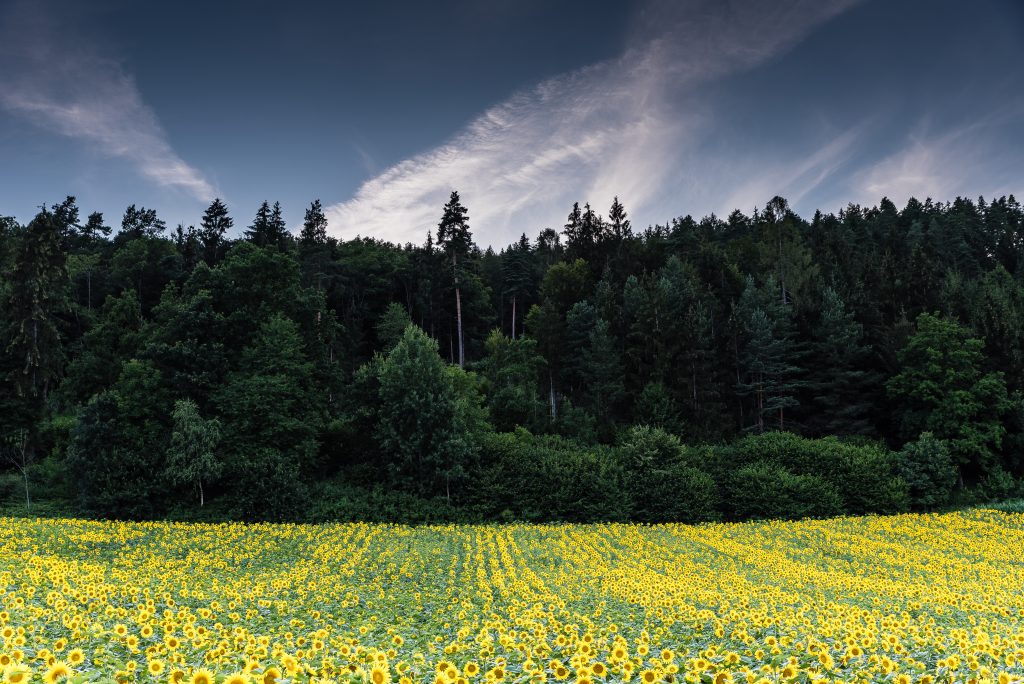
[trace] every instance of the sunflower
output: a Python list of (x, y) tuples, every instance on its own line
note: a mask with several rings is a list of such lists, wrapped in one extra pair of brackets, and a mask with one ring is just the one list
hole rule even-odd
[(67, 661), (71, 666), (76, 666), (82, 663), (85, 659), (85, 655), (81, 648), (76, 648), (67, 653)]
[(245, 674), (240, 672), (231, 674), (225, 677), (223, 684), (250, 684), (250, 678)]
[(480, 669), (478, 664), (474, 661), (470, 661), (465, 664), (463, 670), (464, 674), (467, 678), (471, 678), (477, 675)]
[(375, 665), (370, 672), (369, 680), (370, 684), (389, 684), (391, 679), (390, 674), (386, 668), (380, 665)]
[(69, 665), (62, 661), (55, 661), (46, 672), (43, 678), (46, 684), (53, 684), (61, 679), (67, 679), (72, 676), (73, 671)]
[(641, 672), (640, 677), (643, 684), (652, 684), (658, 680), (658, 676), (656, 672), (650, 669), (646, 669)]
[(24, 666), (17, 664), (11, 664), (4, 668), (4, 672), (3, 681), (7, 684), (24, 684), (28, 682), (31, 676), (31, 670)]
[(168, 680), (169, 684), (181, 684), (184, 680), (185, 674), (184, 670), (178, 668), (174, 668), (169, 672)]
[(607, 675), (608, 670), (606, 666), (603, 662), (597, 661), (592, 664), (590, 668), (593, 675), (599, 677), (603, 677)]
[(215, 678), (214, 674), (212, 671), (205, 669), (201, 669), (194, 671), (187, 684), (214, 684)]
[(275, 684), (280, 677), (281, 679), (281, 671), (276, 667), (271, 666), (264, 671), (260, 679), (261, 679), (262, 684)]
[(151, 675), (155, 677), (160, 675), (164, 672), (165, 666), (163, 662), (159, 660), (151, 660), (148, 664), (148, 671)]

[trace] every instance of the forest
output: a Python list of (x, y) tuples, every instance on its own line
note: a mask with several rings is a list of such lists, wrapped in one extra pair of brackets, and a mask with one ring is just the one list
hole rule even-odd
[(332, 238), (319, 199), (308, 206), (301, 229), (289, 230), (279, 204), (266, 202), (243, 218), (215, 199), (195, 226), (168, 227), (151, 208), (128, 206), (116, 229), (97, 211), (84, 216), (73, 196), (45, 207), (26, 225), (0, 217), (0, 496), (5, 510), (135, 519), (449, 521), (703, 521), (933, 510), (1020, 495), (1024, 470), (1024, 209), (1013, 197), (877, 203), (801, 218), (778, 196), (758, 210), (635, 228), (617, 197), (604, 216), (588, 204), (573, 204), (564, 224), (498, 247), (474, 242), (469, 209), (454, 191), (420, 244), (396, 245), (369, 237)]

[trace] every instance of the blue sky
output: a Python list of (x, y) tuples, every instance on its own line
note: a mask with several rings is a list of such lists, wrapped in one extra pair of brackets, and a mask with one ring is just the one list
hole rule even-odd
[(349, 3), (146, 3), (106, 0), (85, 3), (0, 0), (0, 213), (28, 220), (38, 206), (74, 193), (84, 211), (102, 210), (114, 226), (129, 202), (156, 208), (169, 225), (195, 223), (213, 196), (225, 198), (240, 232), (263, 199), (281, 201), (291, 228), (297, 229), (305, 206), (316, 197), (327, 207), (331, 234), (420, 242), (435, 225), (451, 188), (462, 192), (477, 242), (498, 246), (563, 222), (573, 201), (589, 201), (603, 213), (617, 193), (639, 227), (680, 215), (750, 211), (780, 193), (802, 214), (889, 198), (1024, 195), (1024, 4), (1016, 0), (694, 0), (583, 1), (527, 0)]

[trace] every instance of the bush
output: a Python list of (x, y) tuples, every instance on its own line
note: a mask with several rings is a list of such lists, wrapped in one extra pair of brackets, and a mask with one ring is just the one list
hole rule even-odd
[(628, 518), (629, 501), (623, 487), (623, 470), (616, 451), (607, 447), (585, 447), (575, 442), (552, 436), (534, 436), (522, 428), (512, 433), (489, 433), (481, 436), (481, 466), (476, 476), (468, 503), (477, 508), (486, 519), (496, 519), (502, 515), (528, 521), (564, 521), (569, 522), (622, 521)]
[(899, 473), (908, 485), (910, 502), (915, 509), (931, 510), (949, 503), (957, 478), (957, 473), (948, 444), (945, 440), (937, 439), (929, 432), (923, 432), (916, 441), (907, 443), (899, 453)]
[(730, 517), (737, 520), (774, 518), (793, 519), (808, 517), (827, 517), (841, 515), (844, 511), (842, 497), (834, 486), (819, 476), (795, 474), (780, 466), (765, 461), (741, 467), (729, 479), (727, 499)]
[(677, 437), (658, 427), (638, 426), (628, 431), (618, 451), (625, 470), (625, 481), (630, 495), (631, 505), (630, 519), (640, 522), (698, 522), (719, 519), (717, 487), (713, 478), (687, 462), (692, 452), (684, 447)]
[(652, 471), (643, 480), (642, 484), (631, 491), (631, 520), (638, 522), (670, 522), (693, 523), (717, 520), (721, 518), (716, 484), (709, 474), (679, 463), (666, 468)]
[(480, 519), (467, 509), (453, 505), (443, 497), (427, 499), (408, 493), (381, 488), (359, 487), (336, 481), (318, 484), (311, 495), (311, 504), (304, 512), (303, 521), (311, 523), (340, 522), (362, 522), (411, 524), (478, 523)]
[(844, 442), (834, 437), (807, 439), (791, 433), (772, 432), (747, 437), (733, 444), (716, 450), (713, 467), (716, 480), (721, 483), (730, 481), (730, 470), (757, 463), (770, 464), (793, 474), (818, 477), (829, 483), (841, 498), (843, 511), (853, 514), (902, 512), (908, 508), (907, 487), (897, 472), (898, 456), (880, 444)]
[(1004, 500), (1018, 492), (1018, 482), (1010, 473), (1000, 467), (996, 467), (980, 482), (977, 488), (982, 502), (990, 502)]

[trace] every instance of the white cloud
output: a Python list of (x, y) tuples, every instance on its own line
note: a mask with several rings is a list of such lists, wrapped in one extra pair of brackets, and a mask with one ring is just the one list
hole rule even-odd
[(26, 4), (12, 6), (0, 19), (0, 106), (43, 128), (86, 143), (104, 155), (128, 160), (142, 176), (160, 186), (178, 189), (200, 200), (210, 200), (216, 191), (199, 171), (185, 162), (172, 148), (155, 114), (143, 101), (133, 78), (117, 62), (87, 50), (72, 34), (57, 35), (37, 7)]
[[(364, 183), (352, 198), (326, 209), (332, 232), (341, 236), (368, 235), (399, 242), (420, 242), (435, 226), (449, 191), (457, 188), (470, 210), (471, 221), (478, 243), (500, 245), (546, 226), (560, 227), (573, 200), (590, 201), (603, 212), (617, 193), (635, 217), (668, 218), (679, 193), (668, 184), (681, 175), (701, 175), (692, 151), (712, 118), (696, 98), (695, 89), (708, 81), (755, 66), (786, 49), (817, 25), (854, 4), (854, 0), (802, 0), (768, 4), (754, 0), (679, 3), (667, 0), (646, 5), (621, 57), (550, 79), (487, 110), (444, 145), (401, 162)], [(802, 174), (828, 166), (828, 158)]]
[(1019, 193), (1024, 186), (1024, 179), (1015, 150), (1000, 149), (1000, 136), (985, 134), (1007, 125), (1018, 127), (1024, 123), (1024, 103), (1015, 102), (964, 125), (952, 126), (936, 133), (927, 121), (921, 122), (907, 138), (902, 148), (860, 171), (852, 179), (851, 195), (866, 204), (872, 204), (885, 195), (899, 205), (910, 198), (947, 200), (955, 196), (974, 198), (983, 195), (990, 197)]
[(830, 179), (850, 160), (863, 133), (868, 126), (868, 122), (861, 122), (835, 136), (831, 140), (802, 158), (798, 156), (795, 160), (779, 162), (758, 158), (744, 168), (734, 170), (722, 176), (740, 179), (738, 188), (717, 202), (718, 213), (723, 216), (736, 209), (749, 213), (756, 207), (762, 207), (775, 195), (785, 197), (792, 207), (797, 207), (808, 196)]

